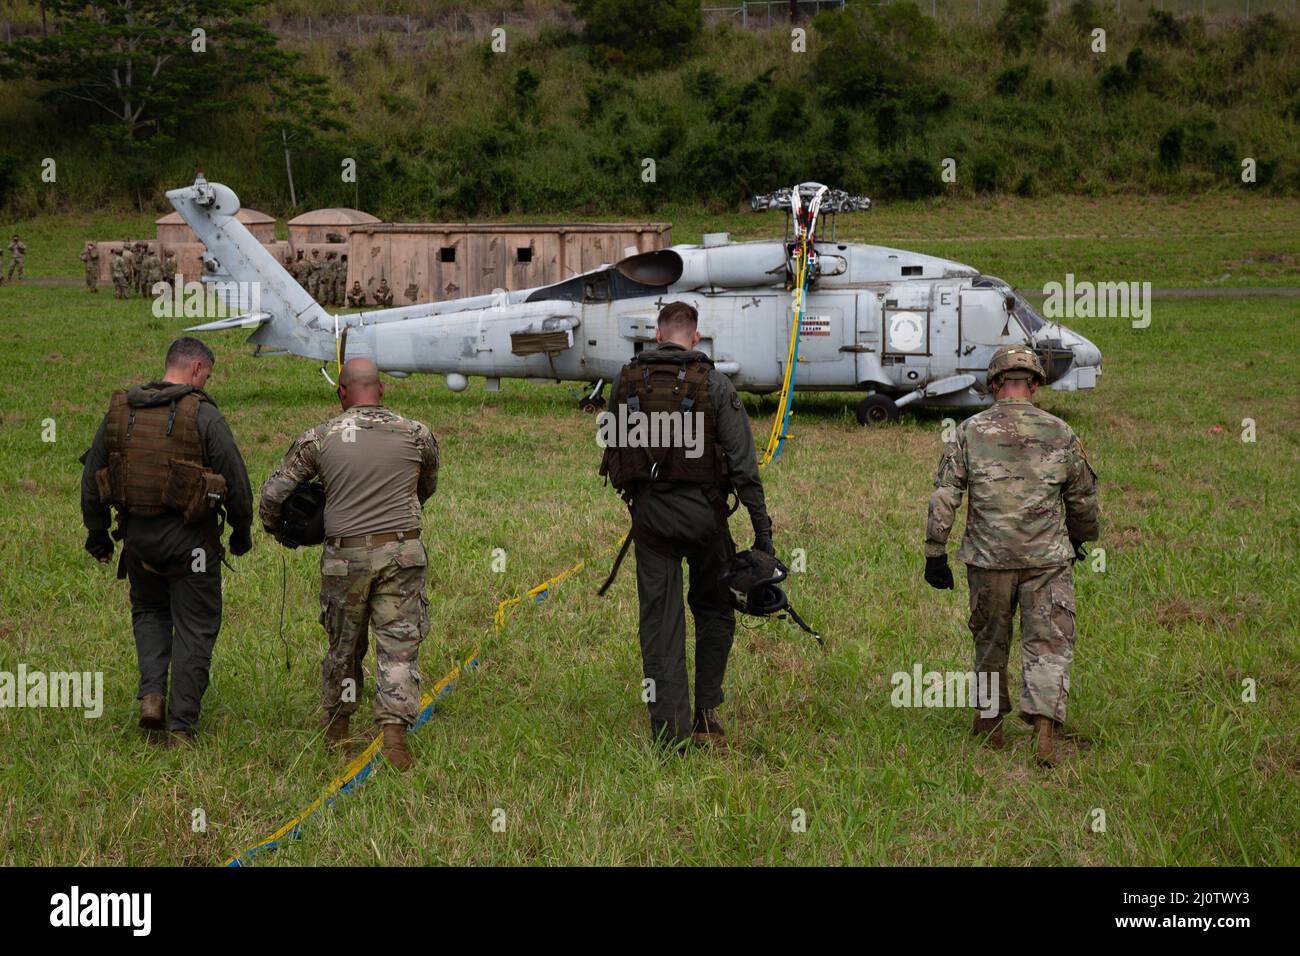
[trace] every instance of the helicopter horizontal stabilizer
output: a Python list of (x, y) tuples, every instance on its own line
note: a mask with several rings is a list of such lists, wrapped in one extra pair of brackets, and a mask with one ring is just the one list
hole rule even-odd
[(226, 318), (186, 328), (185, 331), (192, 332), (219, 331), (240, 328), (255, 329), (273, 318), (270, 313), (260, 311)]

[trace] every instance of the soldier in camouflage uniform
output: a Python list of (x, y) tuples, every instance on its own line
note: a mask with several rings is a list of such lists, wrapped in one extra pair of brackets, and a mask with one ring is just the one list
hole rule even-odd
[(296, 251), (296, 256), (288, 268), (291, 275), (298, 284), (305, 287), (309, 265), (304, 258), (303, 250), (300, 249)]
[(393, 302), (393, 293), (387, 282), (386, 278), (381, 277), (374, 294), (376, 304), (382, 307), (391, 307)]
[(999, 348), (988, 367), (988, 382), (996, 404), (963, 422), (941, 458), (929, 507), (925, 546), (927, 583), (942, 590), (954, 587), (945, 547), (964, 492), (968, 495), (966, 531), (957, 557), (966, 563), (970, 600), (969, 626), (975, 641), (975, 673), (999, 675), (999, 716), (989, 719), (976, 714), (973, 731), (995, 746), (1003, 744), (1001, 718), (1011, 710), (1006, 673), (1015, 610), (1020, 607), (1022, 668), (1020, 717), (1034, 727), (1037, 760), (1046, 765), (1053, 763), (1053, 735), (1065, 716), (1075, 632), (1075, 600), (1070, 565), (1084, 556), (1083, 543), (1099, 537), (1099, 513), (1094, 474), (1077, 436), (1066, 423), (1033, 405), (1033, 397), (1046, 378), (1036, 355), (1026, 344)]
[(318, 249), (312, 249), (307, 269), (305, 287), (307, 291), (315, 300), (319, 301), (320, 280), (324, 264), (320, 261)]
[(349, 306), (355, 308), (360, 307), (365, 305), (365, 294), (359, 280), (355, 280), (347, 297)]
[(165, 254), (163, 262), (163, 281), (167, 283), (169, 292), (174, 294), (177, 283), (177, 264), (174, 252), (168, 250)]
[(383, 729), (385, 755), (401, 771), (412, 765), (405, 734), (417, 717), (421, 698), (417, 651), (427, 633), (426, 554), (420, 540), (422, 504), (437, 490), (438, 446), (427, 425), (398, 415), (381, 404), (384, 389), (373, 361), (357, 358), (345, 363), (338, 384), (343, 414), (300, 435), (263, 487), (259, 514), (266, 530), (275, 535), (284, 503), (301, 482), (319, 479), (325, 487), (325, 541), (321, 561), (321, 622), (329, 637), (329, 648), (322, 667), (322, 722), (329, 743), (341, 746), (349, 737), (349, 716), (357, 710), (369, 629), (373, 625), (377, 652), (375, 714)]
[(338, 276), (338, 261), (335, 252), (329, 252), (326, 256), (326, 260), (320, 281), (320, 300), (322, 304), (331, 306), (335, 305), (336, 291)]
[(121, 249), (121, 254), (123, 266), (123, 272), (127, 294), (124, 298), (129, 298), (130, 291), (136, 287), (136, 260), (130, 244), (124, 240)]
[(136, 245), (136, 258), (137, 291), (141, 297), (146, 297), (150, 294), (149, 285), (149, 258), (152, 254), (147, 243), (141, 242)]
[(123, 249), (115, 248), (111, 251), (110, 271), (115, 291), (115, 299), (125, 299), (129, 298), (129, 293), (125, 263), (123, 257)]
[(340, 307), (346, 305), (347, 293), (348, 258), (346, 253), (340, 253), (337, 271), (337, 275), (335, 287), (335, 304)]
[(87, 242), (85, 249), (79, 257), (85, 265), (85, 280), (88, 291), (97, 294), (97, 286), (99, 262), (99, 254), (95, 242)]
[(163, 282), (163, 274), (162, 263), (156, 251), (150, 250), (146, 255), (144, 262), (145, 286), (146, 291), (149, 296), (154, 295), (154, 289), (158, 284)]
[(15, 233), (12, 237), (9, 248), (11, 259), (6, 277), (12, 282), (16, 270), (18, 279), (25, 279), (25, 264), (26, 246), (21, 241), (19, 236)]

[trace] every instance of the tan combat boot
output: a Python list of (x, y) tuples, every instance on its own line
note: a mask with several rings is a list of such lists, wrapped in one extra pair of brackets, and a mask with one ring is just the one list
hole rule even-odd
[(327, 745), (335, 748), (343, 746), (350, 737), (350, 717), (345, 714), (334, 715), (324, 712), (319, 723), (325, 731)]
[(413, 765), (413, 760), (407, 748), (407, 727), (400, 723), (383, 724), (383, 747), (384, 753), (390, 763), (398, 770), (404, 772)]
[(172, 750), (192, 746), (195, 741), (195, 735), (189, 732), (178, 730), (172, 730), (168, 732), (164, 745), (165, 749)]
[(1034, 716), (1034, 736), (1036, 752), (1035, 754), (1036, 760), (1040, 765), (1047, 767), (1053, 766), (1055, 762), (1054, 745), (1053, 739), (1054, 733), (1054, 722), (1051, 718), (1043, 716)]
[(983, 743), (993, 749), (1001, 749), (1004, 745), (1004, 737), (1001, 715), (990, 718), (983, 717), (980, 713), (976, 712), (973, 723), (972, 734), (977, 737), (984, 737)]
[(139, 727), (149, 730), (164, 730), (164, 703), (163, 696), (157, 693), (145, 694), (140, 703)]
[(718, 718), (716, 708), (696, 708), (693, 727), (693, 743), (698, 747), (704, 747), (711, 746), (720, 750), (725, 750), (728, 746), (724, 730)]

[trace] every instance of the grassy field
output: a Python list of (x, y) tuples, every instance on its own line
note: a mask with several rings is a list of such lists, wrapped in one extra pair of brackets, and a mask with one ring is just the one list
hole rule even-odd
[[(1296, 386), (1296, 299), (1158, 300), (1146, 331), (1112, 319), (1071, 323), (1103, 349), (1105, 374), (1095, 394), (1047, 394), (1042, 403), (1080, 432), (1101, 479), (1106, 572), (1075, 569), (1080, 619), (1068, 720), (1075, 752), (1050, 772), (1033, 766), (1025, 729), (1015, 721), (1008, 751), (991, 753), (971, 743), (966, 710), (896, 709), (888, 701), (895, 671), (969, 668), (964, 589), (935, 593), (921, 581), (921, 533), (942, 430), (939, 415), (919, 414), (877, 431), (857, 427), (848, 396), (800, 396), (788, 451), (765, 475), (779, 552), (806, 549), (807, 573), (792, 576), (791, 598), (828, 639), (826, 653), (786, 623), (748, 624), (738, 632), (722, 709), (736, 749), (661, 763), (647, 747), (631, 563), (606, 599), (594, 595), (626, 518), (620, 502), (598, 481), (593, 421), (572, 409), (568, 387), (505, 382), (501, 393), (448, 393), (434, 377), (389, 382), (390, 404), (431, 424), (444, 450), (440, 489), (426, 511), (433, 623), (421, 663), (429, 684), (478, 647), (482, 660), (412, 743), (418, 766), (404, 777), (382, 768), (356, 794), (312, 818), (301, 839), (260, 864), (1292, 864), (1300, 863), (1300, 504), (1300, 393)], [(0, 709), (0, 863), (212, 865), (262, 839), (315, 798), (343, 764), (325, 751), (314, 719), (323, 636), (317, 623), (315, 551), (284, 552), (263, 535), (225, 578), (226, 614), (195, 750), (161, 751), (135, 729), (135, 664), (126, 588), (81, 551), (77, 465), (112, 389), (154, 375), (177, 324), (73, 286), (0, 287), (6, 370), (0, 383), (0, 670), (103, 670), (107, 703), (98, 721), (64, 710)], [(1300, 249), (1300, 220), (1284, 206), (1161, 213), (1139, 222), (1132, 202), (1075, 201), (1060, 208), (983, 206), (899, 207), (883, 215), (891, 241), (950, 252), (1018, 285), (1033, 285), (1079, 261), (1113, 269), (1137, 247), (1150, 256), (1137, 277), (1161, 285), (1206, 284), (1257, 249)], [(333, 413), (333, 396), (309, 362), (254, 358), (235, 335), (211, 339), (220, 359), (209, 388), (232, 424), (257, 486), (298, 431)], [(499, 635), (491, 625), (496, 604), (582, 559), (592, 563), (539, 602), (520, 605)], [(85, 221), (35, 222), (31, 233), (74, 253)], [(277, 632), (283, 557), (288, 567), (285, 630), (294, 668), (287, 673)], [(33, 246), (33, 273), (79, 275), (75, 257), (45, 266)], [(773, 402), (748, 400), (757, 435), (770, 427)], [(1293, 257), (1287, 275), (1263, 276), (1249, 284), (1295, 284)], [(492, 572), (492, 548), (508, 553), (506, 572)], [(1255, 421), (1257, 441), (1240, 440), (1244, 418)], [(57, 442), (41, 441), (46, 418), (55, 419)], [(806, 812), (807, 832), (791, 831), (794, 810)], [(207, 832), (192, 832), (193, 810), (204, 810)], [(1241, 699), (1246, 679), (1258, 687), (1254, 703)]]

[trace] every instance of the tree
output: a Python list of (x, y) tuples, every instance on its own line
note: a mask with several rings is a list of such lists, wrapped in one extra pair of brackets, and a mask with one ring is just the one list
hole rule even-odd
[(1014, 54), (1019, 54), (1024, 48), (1033, 49), (1038, 46), (1046, 26), (1048, 9), (1048, 0), (1007, 0), (1004, 10), (995, 27), (1006, 49)]
[(642, 69), (651, 69), (679, 60), (702, 29), (701, 0), (573, 0), (577, 15), (585, 24), (584, 37), (595, 57), (611, 65)]
[(277, 39), (264, 27), (246, 18), (258, 0), (60, 0), (46, 0), (45, 5), (57, 28), (48, 36), (24, 38), (0, 46), (0, 75), (29, 77), (48, 84), (42, 99), (80, 105), (88, 115), (91, 131), (108, 147), (119, 154), (138, 199), (152, 174), (152, 157), (173, 140), (178, 129), (189, 120), (238, 105), (248, 84), (271, 73)]
[(276, 50), (270, 61), (270, 69), (267, 80), (270, 102), (264, 127), (264, 136), (275, 142), (283, 153), (290, 196), (291, 206), (298, 206), (292, 166), (292, 151), (317, 147), (321, 142), (321, 134), (343, 130), (347, 127), (335, 115), (337, 104), (332, 95), (327, 78), (300, 68), (300, 54)]

